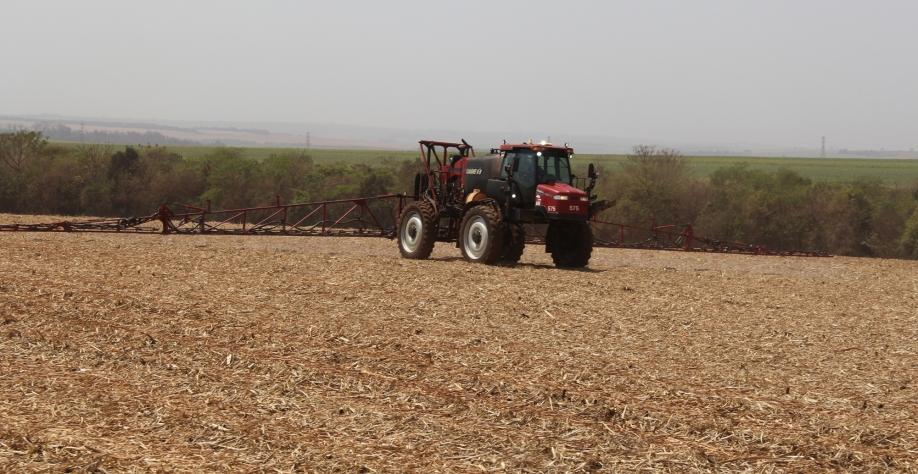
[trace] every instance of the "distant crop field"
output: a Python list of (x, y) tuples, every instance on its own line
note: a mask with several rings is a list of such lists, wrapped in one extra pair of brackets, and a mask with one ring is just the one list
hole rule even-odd
[[(807, 178), (817, 181), (839, 182), (850, 181), (861, 178), (877, 179), (890, 184), (908, 184), (918, 181), (918, 160), (900, 159), (868, 159), (822, 158), (769, 157), (724, 156), (687, 156), (697, 176), (707, 176), (718, 169), (743, 164), (750, 168), (770, 172), (786, 169), (791, 170)], [(577, 161), (584, 163), (593, 162), (610, 170), (626, 160), (626, 155), (585, 155), (577, 155)]]
[[(918, 182), (918, 160), (907, 159), (819, 158), (724, 156), (687, 156), (697, 176), (707, 176), (721, 168), (744, 164), (750, 168), (770, 172), (782, 169), (788, 169), (815, 181), (839, 182), (850, 181), (861, 178), (876, 179), (889, 184), (910, 184)], [(417, 152), (412, 150), (332, 149), (312, 148), (304, 151), (317, 163), (327, 164), (332, 163), (366, 164), (371, 165), (393, 160), (417, 160)], [(614, 171), (628, 156), (621, 154), (576, 154), (574, 164), (575, 168), (585, 168), (587, 163), (592, 162), (608, 171)], [(235, 147), (245, 158), (259, 160), (277, 154), (303, 149), (264, 147)], [(191, 159), (204, 157), (222, 147), (214, 146), (169, 146), (166, 147)], [(59, 143), (65, 146), (78, 146), (71, 143)]]
[[(243, 147), (238, 149), (244, 157), (252, 159), (264, 159), (274, 154), (296, 151), (305, 151), (317, 163), (361, 163), (372, 164), (386, 160), (396, 160), (417, 159), (417, 151), (356, 149), (329, 149), (315, 148), (305, 149), (262, 147)], [(177, 152), (188, 158), (198, 158), (206, 156), (219, 147), (211, 146), (168, 146), (168, 148)]]

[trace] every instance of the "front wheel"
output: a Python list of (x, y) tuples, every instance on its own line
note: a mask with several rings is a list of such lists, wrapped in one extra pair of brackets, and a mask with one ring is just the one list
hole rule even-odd
[(490, 264), (494, 264), (500, 259), (503, 248), (503, 230), (501, 226), (501, 218), (500, 211), (491, 205), (483, 204), (471, 208), (466, 212), (461, 225), (459, 238), (461, 250), (464, 258), (471, 262)]
[(553, 222), (549, 224), (546, 239), (546, 251), (551, 253), (553, 261), (558, 268), (581, 268), (587, 266), (592, 253), (593, 239), (591, 227), (588, 222)]

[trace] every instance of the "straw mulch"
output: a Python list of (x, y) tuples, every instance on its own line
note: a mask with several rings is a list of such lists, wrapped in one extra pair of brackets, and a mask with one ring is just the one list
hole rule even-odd
[(439, 244), (432, 261), (402, 260), (393, 241), (373, 239), (2, 233), (0, 241), (0, 470), (165, 471), (231, 470), (384, 472), (398, 471), (791, 470), (918, 470), (918, 262), (843, 258), (810, 259), (597, 249), (589, 271), (558, 271), (538, 248), (528, 248), (519, 267), (467, 265), (452, 245)]

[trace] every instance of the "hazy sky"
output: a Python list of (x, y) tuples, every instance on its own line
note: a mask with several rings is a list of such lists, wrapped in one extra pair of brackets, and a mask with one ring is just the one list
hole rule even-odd
[(0, 4), (0, 114), (55, 114), (146, 119), (318, 122), (407, 128), (548, 131), (557, 135), (584, 133), (674, 142), (729, 143), (817, 147), (821, 134), (837, 147), (918, 148), (918, 1), (644, 0), (622, 1), (176, 1), (82, 1), (4, 0)]

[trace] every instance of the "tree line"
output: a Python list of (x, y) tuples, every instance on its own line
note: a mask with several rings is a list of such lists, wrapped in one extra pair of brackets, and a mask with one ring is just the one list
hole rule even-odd
[(875, 179), (858, 179), (841, 183), (815, 182), (789, 170), (765, 172), (738, 165), (721, 168), (705, 178), (695, 177), (686, 158), (674, 150), (642, 146), (636, 148), (619, 170), (608, 170), (598, 186), (600, 196), (609, 200), (612, 205), (603, 214), (603, 219), (626, 223), (693, 224), (696, 234), (718, 239), (765, 245), (770, 248), (790, 250), (822, 250), (841, 255), (918, 259), (918, 183), (908, 186), (892, 186)]
[(142, 132), (134, 131), (115, 131), (74, 129), (62, 124), (36, 124), (36, 130), (41, 132), (46, 137), (58, 141), (86, 143), (106, 143), (130, 145), (138, 143), (162, 145), (166, 144), (177, 145), (200, 145), (201, 143), (193, 140), (189, 140), (166, 136), (159, 132), (147, 131)]
[(165, 147), (153, 145), (117, 147), (98, 144), (63, 146), (48, 142), (39, 131), (22, 131), (0, 134), (0, 212), (43, 214), (114, 216), (147, 215), (163, 203), (184, 203), (199, 205), (209, 201), (214, 209), (253, 206), (274, 202), (277, 197), (288, 203), (382, 194), (394, 189), (408, 189), (415, 172), (413, 163), (383, 160), (379, 165), (349, 164), (316, 164), (305, 151), (282, 150), (262, 160), (245, 159), (241, 149), (218, 148), (203, 157), (187, 158)]
[[(119, 147), (95, 144), (65, 147), (48, 142), (40, 132), (22, 131), (0, 134), (0, 212), (17, 213), (109, 216), (148, 215), (161, 203), (211, 204), (214, 209), (253, 206), (273, 202), (278, 196), (284, 202), (303, 202), (410, 191), (418, 164), (402, 160), (386, 160), (373, 164), (316, 164), (305, 150), (281, 151), (262, 160), (245, 159), (240, 149), (218, 148), (203, 157), (187, 158), (165, 147), (152, 145)], [(600, 217), (609, 221), (639, 224), (692, 223), (697, 234), (724, 240), (744, 241), (781, 249), (823, 250), (842, 255), (908, 258), (918, 258), (918, 186), (891, 186), (876, 180), (862, 179), (844, 183), (815, 182), (788, 170), (768, 173), (741, 166), (723, 168), (704, 178), (694, 177), (689, 161), (674, 150), (638, 146), (622, 166), (603, 170), (596, 192), (610, 204)]]

